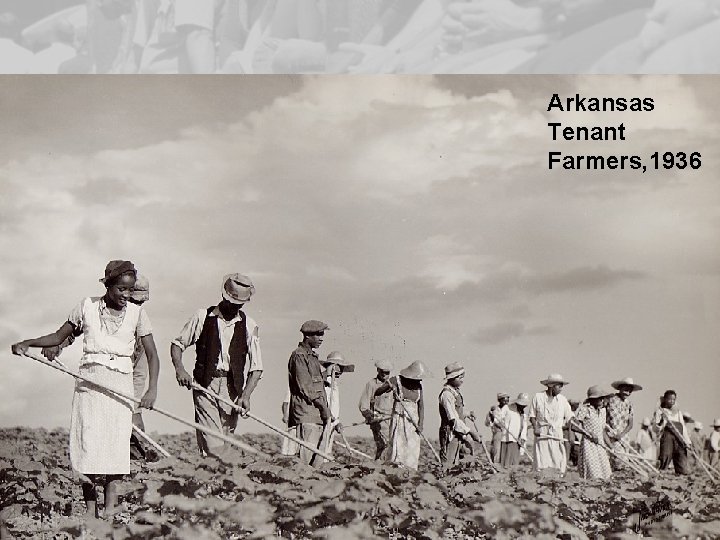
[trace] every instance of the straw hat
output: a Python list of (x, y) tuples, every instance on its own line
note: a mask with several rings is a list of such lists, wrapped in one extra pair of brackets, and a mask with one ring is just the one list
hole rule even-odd
[(651, 425), (651, 421), (649, 417), (644, 417), (642, 421), (642, 426), (648, 427)]
[(613, 391), (606, 389), (599, 385), (595, 385), (588, 388), (587, 393), (587, 399), (606, 397), (614, 395)]
[(688, 423), (694, 423), (695, 421), (693, 418), (692, 414), (688, 412), (684, 412), (682, 413), (683, 419), (684, 421)]
[(409, 379), (418, 380), (422, 380), (428, 373), (426, 366), (420, 361), (415, 361), (405, 368), (398, 373), (403, 377)]
[(393, 365), (391, 361), (383, 359), (380, 359), (374, 363), (374, 365), (377, 369), (382, 371), (391, 372), (393, 368)]
[(713, 427), (720, 427), (720, 418), (716, 418), (713, 423), (712, 426)]
[(448, 364), (445, 368), (445, 375), (446, 381), (460, 376), (465, 374), (465, 369), (461, 364), (457, 362), (452, 362), (454, 363)]
[(558, 384), (565, 385), (569, 384), (569, 382), (564, 380), (563, 376), (560, 374), (554, 373), (549, 375), (546, 379), (540, 381), (541, 384), (547, 386), (554, 384)]
[(520, 393), (515, 400), (512, 401), (513, 404), (515, 404), (523, 406), (527, 406), (529, 403), (529, 397), (527, 393)]
[(254, 286), (250, 278), (238, 273), (224, 275), (222, 289), (222, 297), (229, 302), (235, 304), (243, 304), (249, 301), (255, 290)]
[(695, 422), (694, 427), (694, 429), (699, 431), (703, 429), (704, 427), (704, 425), (700, 422)]
[(619, 390), (621, 386), (631, 386), (633, 391), (637, 391), (642, 390), (642, 386), (635, 384), (632, 378), (628, 377), (626, 378), (612, 383), (612, 387)]
[(131, 295), (134, 301), (140, 302), (144, 302), (149, 300), (149, 281), (147, 277), (141, 274), (138, 274), (135, 283), (133, 291)]
[(342, 372), (354, 372), (355, 366), (351, 363), (345, 360), (342, 354), (338, 351), (333, 351), (328, 355), (326, 360), (321, 360), (322, 365), (331, 365), (333, 364), (339, 366)]

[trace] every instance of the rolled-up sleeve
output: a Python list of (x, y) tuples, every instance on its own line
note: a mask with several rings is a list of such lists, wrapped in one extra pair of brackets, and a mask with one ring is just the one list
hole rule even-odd
[(151, 322), (145, 310), (141, 307), (135, 334), (139, 337), (144, 337), (153, 333)]
[(258, 325), (252, 319), (247, 318), (246, 323), (248, 344), (249, 367), (247, 372), (259, 371), (263, 371), (263, 365), (260, 345)]
[(68, 321), (77, 329), (82, 329), (84, 324), (83, 305), (86, 300), (82, 300), (81, 302), (74, 307), (68, 316)]
[(453, 430), (458, 433), (462, 434), (466, 434), (470, 432), (469, 428), (457, 413), (456, 404), (454, 398), (447, 390), (440, 395), (440, 406), (444, 409), (447, 416), (453, 423)]
[(206, 314), (205, 310), (202, 309), (197, 311), (185, 325), (182, 330), (179, 336), (174, 339), (171, 343), (176, 345), (183, 351), (195, 344), (203, 327)]

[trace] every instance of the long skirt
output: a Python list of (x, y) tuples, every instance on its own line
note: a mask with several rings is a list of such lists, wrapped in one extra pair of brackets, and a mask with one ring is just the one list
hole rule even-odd
[(500, 450), (500, 464), (504, 467), (514, 466), (520, 464), (520, 447), (517, 442), (512, 441), (510, 442), (502, 442)]
[(386, 451), (386, 461), (414, 469), (418, 469), (421, 444), (421, 436), (416, 430), (413, 424), (419, 422), (418, 407), (417, 402), (405, 401), (403, 403), (413, 421), (407, 417), (400, 403), (396, 403), (391, 420), (390, 431), (390, 443)]
[[(130, 474), (130, 449), (129, 442), (132, 431), (133, 404), (106, 391), (98, 389), (85, 381), (77, 380), (73, 399), (70, 432), (70, 458), (73, 469), (82, 474)], [(99, 364), (80, 365), (79, 374), (97, 383), (128, 395), (133, 395), (133, 373), (122, 373)]]
[(611, 477), (612, 473), (608, 452), (601, 446), (585, 438), (581, 441), (578, 465), (578, 470), (581, 476), (586, 479), (607, 479)]
[(566, 472), (567, 464), (567, 457), (565, 447), (562, 441), (543, 439), (545, 440), (536, 440), (534, 444), (534, 470), (538, 471), (549, 468), (558, 469), (562, 475)]

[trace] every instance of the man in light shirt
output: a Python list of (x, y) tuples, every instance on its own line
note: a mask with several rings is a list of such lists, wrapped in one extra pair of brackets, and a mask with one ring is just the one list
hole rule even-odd
[[(193, 382), (227, 399), (237, 402), (242, 410), (248, 411), (250, 407), (250, 397), (262, 375), (263, 370), (257, 324), (241, 310), (243, 305), (249, 301), (255, 289), (250, 279), (242, 274), (231, 274), (224, 277), (222, 288), (222, 300), (219, 304), (198, 310), (185, 325), (180, 334), (171, 344), (171, 357), (175, 368), (177, 383), (190, 389)], [(196, 422), (211, 429), (228, 434), (233, 432), (237, 426), (238, 410), (209, 397), (202, 391), (193, 389)], [(225, 443), (197, 430), (198, 446), (202, 455), (220, 455), (225, 447)], [(192, 376), (184, 369), (181, 354), (192, 345), (196, 345), (196, 360)]]
[(509, 394), (500, 391), (497, 395), (498, 404), (492, 406), (485, 419), (485, 425), (491, 428), (492, 434), (492, 439), (490, 451), (491, 458), (495, 464), (500, 462), (500, 452), (503, 433), (503, 429), (500, 427), (504, 421), (504, 418), (509, 409), (508, 405), (510, 398)]
[(389, 442), (389, 419), (392, 413), (394, 399), (392, 393), (386, 393), (376, 397), (374, 392), (388, 380), (393, 366), (388, 360), (378, 360), (375, 364), (377, 371), (377, 376), (369, 381), (366, 385), (359, 401), (359, 409), (371, 429), (376, 446), (375, 460), (380, 459)]
[(546, 387), (546, 391), (535, 394), (532, 400), (528, 416), (533, 427), (535, 437), (534, 450), (534, 468), (538, 471), (545, 469), (557, 469), (561, 475), (565, 474), (567, 466), (567, 458), (563, 435), (563, 428), (574, 415), (568, 401), (561, 393), (564, 385), (568, 384), (560, 374), (552, 374), (540, 382)]
[(709, 437), (707, 445), (708, 462), (711, 467), (716, 467), (720, 462), (720, 418), (716, 418), (713, 423), (713, 431)]

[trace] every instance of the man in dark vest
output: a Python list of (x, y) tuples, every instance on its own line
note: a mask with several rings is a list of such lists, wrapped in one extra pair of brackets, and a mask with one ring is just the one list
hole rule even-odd
[(446, 382), (439, 396), (439, 409), (441, 421), (439, 433), (440, 455), (445, 466), (449, 467), (457, 464), (463, 456), (472, 451), (470, 439), (481, 441), (480, 435), (470, 428), (465, 419), (463, 398), (459, 390), (464, 381), (465, 370), (459, 363), (455, 362), (445, 366)]
[[(288, 426), (297, 428), (298, 437), (312, 446), (327, 451), (322, 445), (328, 442), (331, 417), (324, 384), (324, 370), (315, 351), (323, 342), (324, 332), (329, 328), (324, 322), (314, 320), (304, 322), (300, 330), (303, 335), (303, 340), (293, 352), (288, 362), (290, 398)], [(300, 459), (305, 463), (316, 466), (322, 463), (322, 458), (307, 448), (300, 446)]]
[[(193, 381), (226, 399), (236, 401), (241, 408), (248, 412), (250, 405), (250, 397), (262, 375), (263, 368), (258, 335), (258, 327), (254, 320), (247, 316), (241, 309), (250, 299), (255, 290), (251, 281), (246, 275), (232, 274), (224, 277), (222, 288), (222, 301), (217, 305), (199, 309), (185, 325), (181, 333), (171, 344), (171, 357), (175, 367), (178, 384), (190, 388)], [(238, 410), (209, 397), (199, 390), (193, 390), (196, 422), (211, 429), (228, 434), (235, 430), (238, 419)], [(226, 443), (197, 430), (198, 446), (202, 455), (221, 455)], [(195, 344), (196, 358), (192, 376), (185, 370), (182, 361), (183, 350)]]

